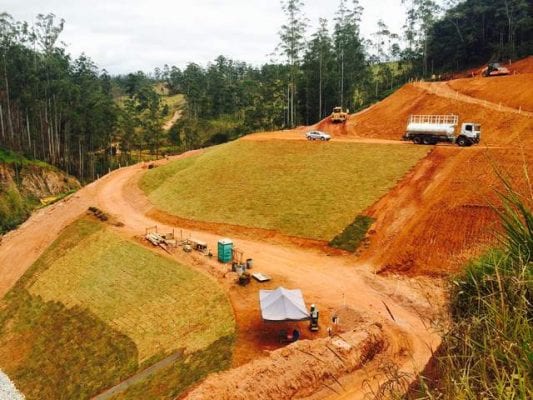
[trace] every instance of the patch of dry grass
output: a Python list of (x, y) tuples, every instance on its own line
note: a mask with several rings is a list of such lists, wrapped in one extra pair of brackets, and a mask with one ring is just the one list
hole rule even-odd
[[(0, 302), (0, 368), (6, 372), (28, 399), (76, 399), (89, 398), (118, 383), (168, 354), (183, 350), (186, 354), (175, 363), (191, 375), (174, 374), (171, 383), (157, 390), (166, 396), (182, 390), (211, 371), (227, 367), (230, 363), (235, 328), (231, 307), (222, 290), (209, 278), (108, 231), (104, 224), (84, 218), (67, 227), (59, 237)], [(154, 378), (135, 386), (142, 393), (144, 384), (149, 388)], [(191, 363), (191, 358), (207, 361)]]
[(69, 308), (77, 306), (86, 307), (98, 317), (133, 340), (138, 347), (140, 363), (160, 353), (167, 354), (179, 348), (184, 348), (188, 351), (196, 351), (208, 346), (220, 337), (230, 334), (234, 328), (230, 305), (219, 287), (206, 277), (190, 269), (149, 251), (104, 229), (99, 229), (68, 250), (64, 255), (57, 257), (29, 288), (30, 293), (47, 301), (57, 301)]

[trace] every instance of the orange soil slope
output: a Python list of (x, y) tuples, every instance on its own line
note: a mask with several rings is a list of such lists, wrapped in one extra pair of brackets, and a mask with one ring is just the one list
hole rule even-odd
[(525, 151), (518, 148), (494, 149), (436, 147), (426, 159), (390, 193), (365, 212), (377, 219), (369, 234), (370, 245), (363, 257), (371, 261), (378, 271), (390, 271), (414, 274), (444, 275), (458, 271), (467, 260), (480, 254), (496, 241), (495, 233), (498, 229), (497, 214), (488, 204), (499, 204), (495, 190), (502, 186), (494, 172), (494, 168), (511, 179), (514, 187), (531, 199), (531, 189), (524, 175), (524, 166), (531, 177), (533, 165), (524, 165), (527, 155)]
[[(457, 271), (466, 260), (481, 253), (494, 242), (494, 232), (498, 225), (496, 213), (487, 205), (489, 201), (498, 202), (493, 191), (499, 182), (493, 169), (507, 172), (522, 192), (529, 193), (528, 185), (524, 180), (524, 162), (529, 163), (526, 168), (533, 177), (533, 91), (533, 74), (524, 73), (507, 77), (463, 79), (447, 82), (408, 84), (381, 102), (350, 117), (345, 124), (332, 124), (327, 117), (313, 128), (329, 132), (337, 141), (361, 138), (365, 140), (401, 139), (410, 114), (458, 114), (461, 123), (465, 121), (479, 122), (482, 126), (481, 144), (470, 148), (460, 148), (450, 145), (439, 145), (402, 180), (396, 188), (365, 212), (376, 219), (369, 236), (369, 245), (362, 255), (364, 261), (369, 260), (377, 270), (399, 271), (409, 274), (445, 274)], [(526, 72), (533, 68), (533, 56), (515, 64), (515, 69)], [(528, 105), (520, 113), (516, 106), (523, 103)]]
[[(399, 185), (365, 212), (376, 219), (369, 233), (369, 246), (362, 252), (362, 260), (371, 262), (378, 271), (391, 271), (412, 274), (441, 275), (456, 272), (468, 259), (481, 253), (494, 243), (498, 222), (497, 215), (488, 203), (499, 203), (494, 189), (501, 186), (494, 170), (503, 171), (514, 181), (514, 185), (531, 200), (531, 185), (525, 180), (524, 167), (533, 176), (533, 114), (527, 111), (518, 113), (517, 104), (526, 104), (533, 112), (533, 74), (522, 74), (507, 77), (463, 79), (449, 82), (408, 84), (386, 99), (365, 111), (354, 115), (343, 125), (333, 125), (326, 120), (320, 122), (317, 127), (339, 137), (367, 137), (398, 140), (403, 134), (409, 114), (458, 114), (461, 120), (482, 123), (482, 144), (468, 148), (460, 148), (450, 145), (436, 146), (429, 156), (422, 160)], [(514, 64), (524, 72), (533, 67), (533, 57)]]
[(486, 78), (479, 77), (468, 79), (460, 79), (447, 82), (452, 89), (472, 97), (487, 100), (496, 104), (500, 103), (507, 106), (528, 111), (533, 111), (533, 73), (529, 74)]
[(513, 73), (519, 73), (523, 74), (528, 73), (533, 73), (533, 56), (531, 55), (527, 57), (517, 61), (513, 63), (509, 66), (510, 71)]
[[(512, 74), (522, 73), (533, 73), (533, 56), (529, 56), (511, 63), (507, 62), (499, 63), (509, 69)], [(482, 72), (486, 65), (478, 67), (469, 69), (468, 70), (452, 74), (453, 79), (465, 78), (469, 78), (474, 76), (478, 76), (482, 74)]]
[[(468, 121), (482, 123), (482, 144), (491, 146), (508, 145), (517, 141), (519, 137), (527, 144), (533, 144), (533, 138), (531, 134), (532, 120), (528, 115), (499, 111), (499, 104), (479, 104), (467, 102), (457, 98), (455, 92), (446, 87), (446, 83), (431, 84), (408, 84), (381, 102), (362, 112), (351, 116), (345, 124), (333, 124), (327, 119), (320, 122), (316, 127), (337, 137), (348, 136), (399, 140), (404, 133), (408, 118), (413, 114), (458, 114), (461, 122)], [(521, 75), (524, 86), (531, 84), (533, 75)]]

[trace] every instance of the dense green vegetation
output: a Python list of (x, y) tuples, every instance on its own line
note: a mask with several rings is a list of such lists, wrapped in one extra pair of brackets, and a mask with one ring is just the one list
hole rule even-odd
[(533, 215), (531, 211), (533, 200), (530, 196), (520, 196), (511, 191), (503, 199), (504, 209), (500, 214), (504, 229), (501, 249), (492, 251), (479, 260), (472, 262), (460, 276), (453, 280), (451, 299), (452, 326), (445, 336), (441, 349), (437, 355), (436, 376), (422, 384), (424, 398), (435, 399), (489, 399), (508, 400), (533, 398), (533, 306)]
[[(107, 230), (103, 224), (84, 218), (70, 225), (19, 281), (0, 303), (0, 368), (7, 372), (28, 399), (82, 399), (89, 398), (168, 355), (180, 351), (193, 354), (191, 358), (180, 359), (162, 375), (173, 375), (172, 383), (181, 390), (212, 370), (218, 370), (230, 364), (234, 330), (233, 314), (227, 300), (217, 285), (206, 277), (129, 241), (123, 239)], [(158, 388), (166, 396), (177, 391), (170, 384), (166, 389)], [(173, 374), (175, 370), (188, 371), (191, 375)], [(221, 353), (215, 357), (212, 353), (215, 349)]]
[(450, 2), (455, 6), (446, 11), (443, 17), (436, 21), (429, 32), (428, 56), (437, 71), (452, 71), (480, 65), (492, 61), (507, 61), (533, 54), (533, 2), (525, 0), (467, 0)]
[[(452, 71), (494, 60), (522, 57), (533, 52), (532, 25), (533, 7), (527, 0), (455, 1), (416, 0), (403, 2), (407, 10), (407, 18), (403, 33), (392, 32), (381, 19), (370, 38), (362, 38), (359, 31), (362, 8), (357, 0), (339, 2), (334, 20), (331, 24), (325, 19), (321, 18), (315, 31), (309, 34), (304, 2), (300, 0), (287, 0), (281, 2), (287, 21), (280, 29), (280, 43), (275, 52), (279, 61), (256, 68), (221, 56), (205, 68), (191, 63), (183, 71), (176, 67), (165, 66), (160, 75), (172, 90), (185, 94), (188, 104), (188, 112), (175, 128), (182, 138), (196, 146), (208, 143), (219, 143), (252, 131), (270, 130), (314, 123), (328, 115), (334, 106), (340, 105), (352, 111), (356, 111), (382, 98), (410, 79), (428, 77), (438, 72)], [(218, 138), (209, 142), (198, 138), (206, 129)], [(224, 120), (225, 124), (215, 123), (211, 127), (207, 121)]]
[(289, 235), (329, 241), (353, 221), (355, 215), (359, 214), (391, 189), (417, 161), (427, 153), (427, 148), (377, 144), (294, 141), (276, 140), (261, 142), (241, 140), (216, 147), (200, 155), (183, 159), (149, 171), (142, 177), (141, 186), (158, 208), (181, 217), (205, 221), (225, 223), (276, 230)]
[(10, 184), (5, 187), (0, 186), (0, 235), (10, 230), (15, 228), (28, 218), (31, 212), (39, 203), (35, 199), (22, 197), (15, 184)]
[(0, 82), (0, 145), (30, 157), (48, 162), (82, 178), (91, 179), (109, 167), (105, 154), (96, 152), (107, 147), (111, 141), (116, 120), (114, 103), (111, 94), (111, 82), (108, 74), (99, 72), (93, 62), (83, 55), (74, 60), (57, 43), (64, 24), (63, 20), (57, 21), (54, 15), (39, 15), (31, 28), (27, 23), (14, 21), (8, 14), (2, 13), (0, 17), (0, 68), (2, 75)]
[(370, 217), (362, 215), (358, 215), (353, 222), (349, 225), (338, 235), (330, 241), (329, 245), (333, 247), (352, 252), (355, 252), (359, 247), (364, 239), (369, 228), (375, 220)]
[[(533, 50), (532, 27), (533, 5), (526, 0), (420, 0), (402, 1), (408, 13), (403, 32), (393, 32), (380, 20), (370, 38), (362, 38), (359, 27), (363, 9), (357, 0), (339, 0), (333, 22), (320, 19), (314, 32), (309, 32), (303, 0), (284, 0), (281, 5), (287, 21), (280, 28), (278, 45), (273, 60), (258, 67), (220, 56), (206, 66), (191, 63), (183, 68), (167, 65), (151, 74), (139, 72), (113, 77), (102, 71), (85, 55), (73, 60), (61, 45), (60, 36), (65, 22), (51, 14), (38, 16), (34, 25), (15, 21), (5, 13), (0, 15), (0, 145), (55, 165), (85, 181), (91, 180), (115, 167), (141, 159), (147, 150), (156, 158), (163, 152), (176, 152), (224, 142), (254, 131), (273, 130), (314, 123), (328, 115), (334, 106), (340, 105), (353, 112), (382, 98), (409, 79), (427, 77), (439, 72), (459, 69), (493, 60), (514, 58), (530, 54)], [(173, 109), (161, 97), (166, 94), (183, 94), (186, 100), (183, 116), (167, 134), (162, 128), (163, 121), (170, 119)]]
[(56, 175), (62, 179), (61, 185), (64, 189), (64, 193), (45, 193), (48, 195), (54, 195), (58, 198), (71, 192), (78, 187), (77, 182), (70, 178), (66, 177), (59, 171), (50, 165), (40, 161), (27, 159), (19, 154), (0, 148), (0, 235), (16, 227), (28, 218), (32, 210), (33, 210), (41, 205), (38, 193), (32, 192), (30, 188), (25, 188), (23, 182), (31, 180), (38, 188), (46, 180), (46, 175)]

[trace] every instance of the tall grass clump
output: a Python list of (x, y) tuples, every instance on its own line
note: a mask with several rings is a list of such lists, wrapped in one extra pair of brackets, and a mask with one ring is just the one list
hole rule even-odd
[(445, 336), (437, 358), (435, 378), (431, 385), (427, 385), (427, 381), (422, 383), (422, 393), (418, 392), (415, 398), (442, 399), (481, 399), (508, 400), (533, 398), (533, 307), (533, 217), (531, 209), (532, 196), (520, 196), (504, 181), (506, 191), (500, 194), (503, 206), (496, 209), (501, 221), (500, 245), (475, 262), (471, 262), (463, 273), (452, 281), (451, 306), (452, 325), (450, 330)]

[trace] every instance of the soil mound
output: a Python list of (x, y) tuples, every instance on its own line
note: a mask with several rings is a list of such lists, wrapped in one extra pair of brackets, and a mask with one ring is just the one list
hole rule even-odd
[(272, 352), (269, 356), (228, 371), (211, 375), (198, 387), (185, 397), (190, 400), (228, 400), (233, 399), (282, 400), (290, 398), (308, 396), (323, 386), (335, 385), (341, 377), (363, 367), (385, 348), (385, 340), (383, 331), (379, 325), (369, 325), (364, 328), (349, 332), (342, 335), (320, 339), (299, 341), (281, 349)]
[[(518, 73), (522, 74), (527, 73), (533, 73), (533, 56), (529, 56), (510, 63), (508, 61), (499, 63), (510, 70), (510, 72), (514, 74)], [(481, 76), (483, 70), (486, 66), (486, 64), (484, 65), (469, 69), (465, 71), (455, 73), (451, 75), (451, 79), (469, 78), (479, 76)]]
[(389, 97), (358, 113), (350, 115), (344, 124), (333, 124), (328, 116), (313, 127), (338, 138), (349, 137), (370, 138), (400, 140), (404, 133), (409, 116), (415, 114), (455, 114), (459, 116), (459, 123), (470, 121), (482, 124), (482, 144), (491, 146), (508, 145), (516, 142), (519, 138), (527, 144), (533, 144), (532, 135), (529, 134), (533, 126), (533, 55), (512, 64), (511, 71), (517, 75), (486, 78), (479, 77), (442, 82), (420, 82), (405, 85)]

